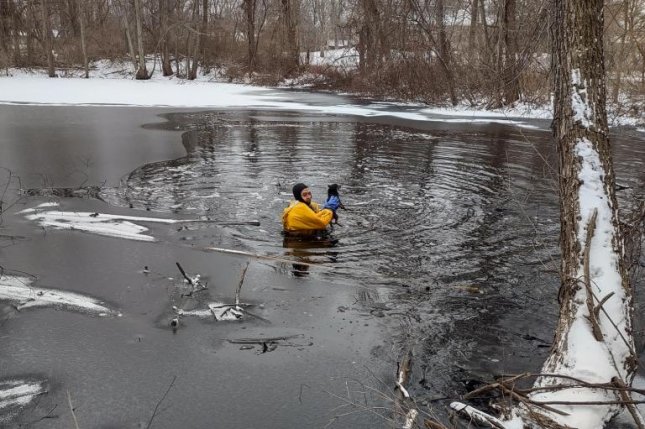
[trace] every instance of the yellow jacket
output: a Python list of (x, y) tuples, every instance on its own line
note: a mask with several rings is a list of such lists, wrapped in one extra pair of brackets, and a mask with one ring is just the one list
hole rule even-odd
[(308, 205), (299, 201), (292, 201), (288, 207), (283, 210), (283, 226), (285, 231), (289, 232), (302, 231), (323, 230), (330, 224), (333, 218), (333, 212), (329, 209), (320, 209), (319, 205), (313, 201)]

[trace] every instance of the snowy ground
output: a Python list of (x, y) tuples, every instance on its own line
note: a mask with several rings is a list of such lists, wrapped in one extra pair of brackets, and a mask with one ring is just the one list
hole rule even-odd
[[(174, 76), (162, 77), (159, 65), (150, 60), (147, 68), (154, 71), (151, 79), (146, 81), (134, 81), (132, 64), (102, 60), (93, 63), (90, 73), (90, 79), (82, 79), (83, 71), (77, 70), (58, 72), (60, 79), (49, 79), (44, 70), (7, 69), (0, 75), (0, 104), (92, 105), (114, 105), (198, 108), (263, 108), (310, 111), (325, 114), (340, 114), (373, 117), (386, 115), (411, 120), (457, 123), (496, 123), (516, 125), (527, 128), (536, 128), (517, 119), (549, 119), (553, 116), (551, 106), (537, 106), (519, 103), (515, 107), (493, 110), (485, 110), (466, 105), (430, 108), (423, 104), (415, 103), (375, 103), (358, 105), (340, 96), (337, 105), (315, 105), (295, 100), (292, 92), (246, 84), (225, 83), (221, 70), (214, 70), (206, 75), (200, 73), (195, 81), (188, 81)], [(356, 60), (357, 55), (354, 49), (332, 49), (325, 52), (325, 57), (320, 57), (320, 52), (310, 52), (310, 64), (335, 67), (351, 67)], [(614, 117), (610, 117), (610, 124), (615, 125), (639, 125), (645, 123), (645, 117)], [(298, 88), (298, 84), (293, 81), (286, 86)]]
[(43, 71), (30, 71), (10, 69), (0, 79), (0, 104), (84, 105), (114, 105), (198, 108), (258, 108), (308, 111), (325, 114), (355, 115), (365, 117), (394, 116), (409, 120), (422, 121), (439, 121), (451, 123), (497, 123), (522, 126), (528, 128), (537, 128), (521, 119), (538, 118), (547, 119), (551, 117), (550, 109), (519, 106), (513, 109), (494, 111), (477, 110), (466, 106), (458, 106), (454, 108), (429, 108), (424, 104), (404, 103), (375, 103), (359, 105), (344, 97), (338, 97), (338, 103), (318, 104), (307, 103), (306, 99), (294, 97), (294, 92), (272, 88), (221, 82), (221, 78), (215, 71), (210, 75), (200, 75), (196, 81), (188, 81), (174, 77), (162, 77), (158, 67), (150, 80), (138, 81), (131, 78), (131, 65), (102, 61), (95, 63), (88, 80), (80, 78), (81, 71), (69, 72), (57, 79), (48, 78)]

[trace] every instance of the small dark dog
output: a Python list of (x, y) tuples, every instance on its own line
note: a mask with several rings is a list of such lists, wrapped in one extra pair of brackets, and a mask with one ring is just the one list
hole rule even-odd
[[(327, 199), (328, 199), (333, 196), (336, 196), (341, 202), (339, 206), (339, 208), (346, 210), (345, 206), (343, 205), (341, 200), (340, 199), (339, 191), (341, 187), (340, 185), (336, 184), (332, 184), (328, 186)], [(338, 224), (338, 215), (334, 212), (333, 218), (334, 222)]]

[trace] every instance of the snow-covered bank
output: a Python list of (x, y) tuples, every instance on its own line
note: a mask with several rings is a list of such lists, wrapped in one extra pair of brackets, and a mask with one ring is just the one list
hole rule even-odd
[(29, 278), (9, 275), (4, 275), (0, 277), (0, 301), (8, 301), (14, 303), (18, 310), (34, 307), (58, 306), (69, 309), (91, 313), (102, 316), (118, 315), (118, 312), (102, 304), (99, 300), (76, 293), (44, 288), (39, 288), (31, 286), (32, 281)]
[(338, 103), (309, 103), (306, 97), (297, 97), (291, 91), (272, 88), (210, 81), (204, 78), (194, 81), (186, 81), (172, 77), (164, 78), (157, 72), (151, 80), (138, 81), (127, 78), (118, 73), (113, 75), (101, 69), (95, 78), (49, 78), (44, 75), (13, 70), (11, 77), (0, 77), (0, 104), (78, 105), (83, 106), (99, 105), (191, 108), (251, 108), (306, 111), (323, 114), (340, 115), (353, 115), (363, 117), (377, 117), (388, 116), (417, 121), (456, 123), (496, 123), (531, 128), (539, 128), (525, 122), (521, 118), (549, 118), (551, 114), (548, 108), (537, 109), (526, 106), (494, 112), (460, 106), (453, 108), (432, 108), (416, 103), (391, 103), (377, 102), (365, 105), (356, 104), (338, 95)]
[[(102, 60), (94, 63), (89, 79), (82, 79), (80, 71), (67, 72), (62, 78), (48, 78), (43, 70), (35, 72), (18, 69), (9, 69), (8, 76), (0, 76), (0, 104), (80, 105), (85, 106), (98, 105), (189, 108), (256, 108), (309, 111), (325, 114), (355, 115), (365, 117), (392, 116), (410, 120), (455, 123), (497, 123), (528, 128), (538, 128), (525, 123), (520, 119), (552, 119), (552, 106), (537, 106), (526, 103), (518, 103), (513, 107), (491, 110), (464, 104), (453, 107), (437, 107), (429, 108), (424, 104), (401, 102), (376, 102), (365, 105), (354, 104), (339, 95), (337, 105), (310, 104), (305, 101), (297, 101), (292, 92), (275, 88), (223, 82), (223, 77), (214, 72), (208, 75), (198, 74), (197, 80), (189, 81), (174, 76), (162, 77), (158, 65), (150, 80), (137, 81), (132, 78), (131, 65)], [(319, 52), (311, 53), (310, 60), (313, 64), (326, 64), (353, 60), (355, 52), (351, 50), (339, 49), (326, 51), (324, 61)], [(614, 116), (610, 115), (610, 125), (637, 125), (645, 123), (645, 114), (638, 117)], [(292, 79), (290, 87), (303, 88), (299, 85), (292, 85), (300, 79)], [(153, 61), (148, 61), (148, 70), (153, 70)]]

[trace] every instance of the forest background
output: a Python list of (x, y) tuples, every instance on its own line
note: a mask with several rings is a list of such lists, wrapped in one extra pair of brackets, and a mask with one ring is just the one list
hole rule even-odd
[[(540, 106), (550, 105), (551, 59), (550, 31), (553, 6), (549, 0), (145, 0), (0, 0), (0, 67), (7, 76), (16, 68), (46, 70), (50, 77), (83, 74), (88, 77), (100, 59), (124, 65), (124, 72), (145, 80), (155, 73), (191, 80), (201, 75), (217, 80), (272, 85), (284, 84), (351, 92), (367, 96), (443, 105), (465, 105), (490, 109), (511, 106), (519, 102)], [(605, 52), (609, 116), (642, 117), (645, 103), (645, 0), (605, 1)]]

